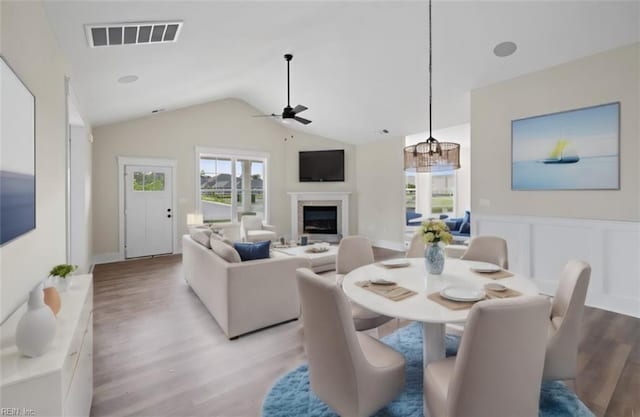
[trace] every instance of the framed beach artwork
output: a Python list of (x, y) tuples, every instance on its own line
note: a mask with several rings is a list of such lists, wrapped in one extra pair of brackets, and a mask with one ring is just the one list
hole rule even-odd
[(617, 102), (590, 107), (520, 119), (512, 121), (512, 190), (620, 190), (620, 160), (619, 156), (620, 114), (620, 103)]
[(35, 98), (1, 56), (0, 59), (0, 216), (0, 246), (36, 228), (35, 227)]

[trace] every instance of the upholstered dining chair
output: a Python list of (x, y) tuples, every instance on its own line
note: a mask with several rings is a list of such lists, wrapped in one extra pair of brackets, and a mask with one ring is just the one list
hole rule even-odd
[(356, 332), (351, 316), (351, 307), (341, 289), (329, 281), (317, 275), (307, 268), (297, 269), (297, 282), (301, 301), (304, 332), (304, 344), (308, 360), (311, 388), (318, 397), (340, 415), (346, 417), (368, 417), (394, 399), (403, 390), (405, 379), (405, 360), (401, 354), (367, 334)]
[(424, 374), (424, 398), (431, 417), (491, 417), (504, 416), (537, 417), (545, 353), (547, 324), (550, 306), (549, 300), (542, 296), (523, 296), (517, 298), (483, 301), (474, 305), (469, 314), (465, 331), (462, 337), (457, 356), (428, 364)]
[(591, 268), (587, 263), (571, 259), (566, 265), (562, 273), (557, 291), (553, 300), (548, 331), (548, 339), (543, 378), (547, 380), (564, 380), (576, 378), (578, 347), (580, 340), (580, 331), (585, 301), (590, 278)]
[(471, 239), (467, 250), (461, 257), (460, 259), (466, 260), (488, 262), (499, 266), (504, 269), (508, 269), (508, 257), (507, 242), (503, 239), (499, 237), (489, 236), (478, 236)]
[(246, 242), (256, 242), (269, 240), (274, 242), (277, 238), (274, 226), (265, 223), (260, 215), (244, 215), (241, 217), (240, 228), (242, 240)]
[(416, 232), (413, 236), (411, 240), (408, 248), (405, 255), (406, 258), (418, 258), (424, 256), (425, 246), (422, 233)]
[[(342, 289), (342, 281), (345, 275), (357, 268), (366, 265), (374, 263), (374, 256), (372, 246), (370, 242), (366, 237), (356, 236), (349, 236), (341, 239), (336, 256), (336, 284)], [(374, 329), (391, 320), (393, 318), (376, 313), (350, 301), (352, 314), (355, 327), (357, 331), (364, 331)]]

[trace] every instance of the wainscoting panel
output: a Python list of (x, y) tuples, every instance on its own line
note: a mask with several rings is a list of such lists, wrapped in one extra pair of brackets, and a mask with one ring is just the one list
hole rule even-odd
[[(609, 230), (605, 232), (604, 259), (604, 265), (607, 276), (603, 290), (607, 294), (618, 297), (625, 297), (631, 294), (640, 294), (640, 234), (632, 231), (614, 230)], [(622, 263), (616, 262), (618, 258), (629, 259), (635, 260), (637, 262)]]
[(481, 215), (474, 214), (472, 218), (472, 227), (473, 235), (493, 235), (505, 238), (508, 243), (510, 269), (532, 278), (543, 293), (553, 295), (557, 287), (559, 277), (566, 262), (571, 259), (585, 260), (592, 268), (587, 304), (593, 306), (633, 316), (640, 317), (640, 223), (634, 222), (552, 218), (545, 217)]

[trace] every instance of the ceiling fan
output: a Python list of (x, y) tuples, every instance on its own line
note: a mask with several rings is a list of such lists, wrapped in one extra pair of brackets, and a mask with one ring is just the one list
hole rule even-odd
[(269, 115), (259, 115), (253, 117), (281, 117), (283, 121), (294, 120), (304, 125), (308, 125), (312, 121), (298, 116), (296, 115), (308, 109), (307, 107), (302, 105), (297, 105), (294, 109), (290, 105), (290, 62), (294, 56), (291, 54), (285, 54), (284, 57), (287, 62), (287, 106), (283, 110), (282, 114), (277, 114), (273, 113)]

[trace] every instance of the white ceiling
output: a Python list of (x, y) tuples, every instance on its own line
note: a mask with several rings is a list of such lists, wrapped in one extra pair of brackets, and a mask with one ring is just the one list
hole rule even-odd
[[(77, 1), (49, 1), (44, 3), (53, 28), (72, 67), (72, 83), (85, 117), (94, 126), (143, 116), (158, 108), (172, 109), (228, 97), (240, 98), (266, 113), (280, 112), (286, 101), (284, 53), (292, 52), (292, 105), (303, 104), (310, 109), (301, 115), (314, 121), (300, 130), (354, 143), (381, 138), (378, 131), (386, 127), (393, 136), (425, 131), (427, 124), (427, 49), (426, 2), (387, 1), (383, 2), (297, 2)], [(433, 6), (434, 42), (434, 129), (469, 122), (469, 90), (640, 40), (640, 2), (607, 1), (527, 1), (436, 1)], [(88, 48), (83, 24), (176, 19), (185, 21), (178, 43), (106, 48)], [(496, 44), (507, 39), (518, 43), (518, 51), (509, 58), (496, 58), (491, 51)], [(132, 84), (117, 84), (118, 77), (136, 74), (140, 79)]]

